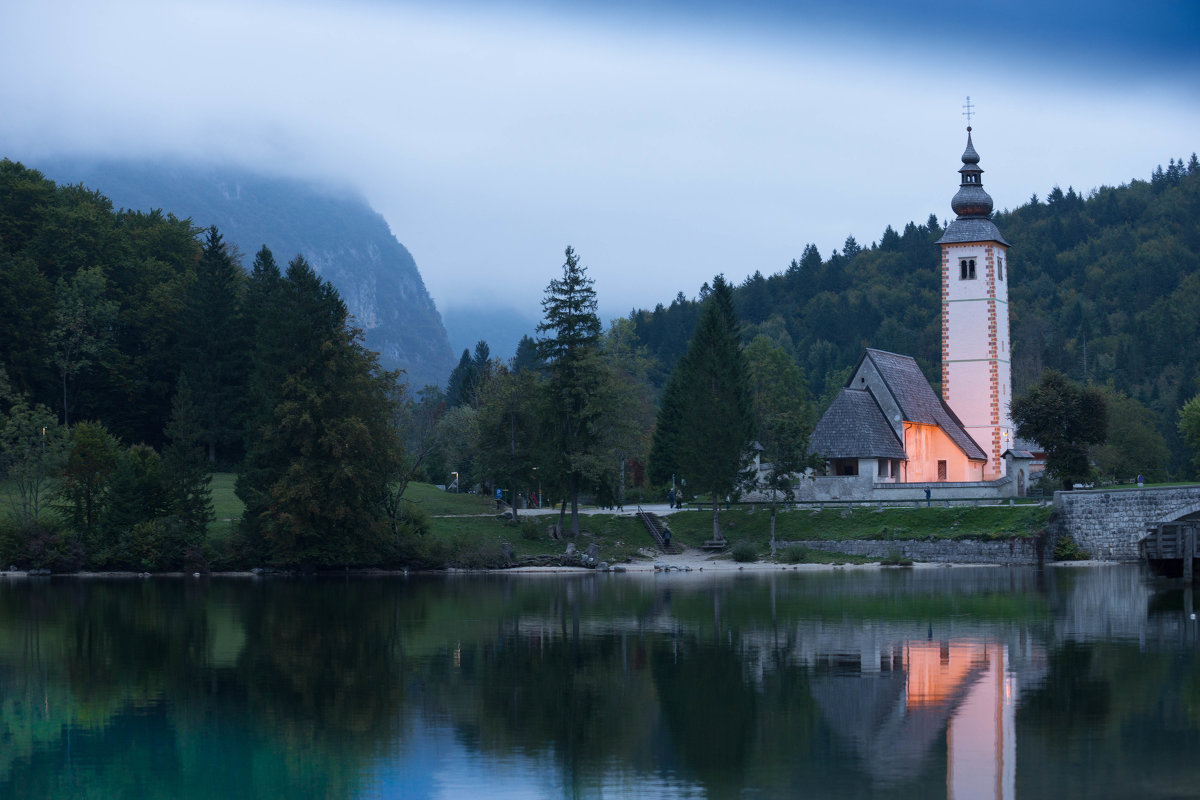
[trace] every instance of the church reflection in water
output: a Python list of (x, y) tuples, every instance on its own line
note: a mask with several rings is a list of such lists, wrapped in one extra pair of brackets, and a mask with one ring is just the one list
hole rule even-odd
[(945, 751), (947, 798), (1011, 798), (1015, 796), (1016, 752), (1015, 712), (1018, 675), (1011, 667), (1008, 644), (972, 639), (944, 641), (904, 641), (881, 649), (877, 662), (873, 657), (848, 658), (830, 657), (831, 670), (813, 680), (812, 693), (830, 727), (850, 745), (879, 784), (902, 782), (919, 774), (942, 747)]

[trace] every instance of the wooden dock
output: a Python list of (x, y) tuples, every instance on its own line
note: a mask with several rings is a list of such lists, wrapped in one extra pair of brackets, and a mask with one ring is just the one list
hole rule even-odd
[(1200, 520), (1180, 520), (1161, 524), (1147, 529), (1147, 533), (1140, 541), (1142, 555), (1155, 573), (1167, 577), (1181, 577), (1189, 582), (1195, 578), (1196, 560), (1200, 555), (1197, 551), (1198, 540), (1200, 540)]

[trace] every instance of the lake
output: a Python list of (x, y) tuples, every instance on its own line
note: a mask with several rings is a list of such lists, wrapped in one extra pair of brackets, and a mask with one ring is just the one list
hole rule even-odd
[(0, 579), (0, 798), (797, 798), (1142, 798), (1195, 797), (1200, 790), (1200, 664), (1192, 592), (1126, 565), (1083, 568), (957, 568), (661, 574), (447, 575), (340, 579), (154, 578), (142, 579)]

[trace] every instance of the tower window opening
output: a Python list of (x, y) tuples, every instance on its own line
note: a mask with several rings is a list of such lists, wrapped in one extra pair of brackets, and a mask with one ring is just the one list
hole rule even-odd
[(972, 280), (976, 279), (976, 259), (960, 259), (960, 280)]
[(1004, 258), (997, 258), (997, 279), (1003, 282), (1004, 278)]

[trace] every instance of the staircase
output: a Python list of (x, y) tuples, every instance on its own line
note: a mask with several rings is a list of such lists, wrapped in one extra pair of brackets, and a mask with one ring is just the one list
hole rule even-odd
[(658, 548), (663, 554), (678, 554), (682, 552), (682, 548), (672, 540), (670, 546), (664, 546), (664, 531), (668, 529), (665, 522), (659, 515), (644, 511), (639, 505), (637, 514), (655, 541)]

